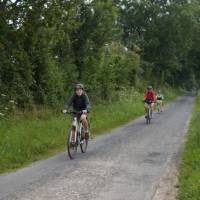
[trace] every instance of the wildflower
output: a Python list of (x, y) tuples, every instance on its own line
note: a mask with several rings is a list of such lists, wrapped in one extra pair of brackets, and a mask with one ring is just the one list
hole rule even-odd
[(1, 95), (2, 97), (6, 97), (6, 95), (2, 93)]
[(8, 110), (8, 107), (3, 108), (6, 110)]
[(12, 103), (16, 102), (13, 100), (8, 101), (11, 103)]

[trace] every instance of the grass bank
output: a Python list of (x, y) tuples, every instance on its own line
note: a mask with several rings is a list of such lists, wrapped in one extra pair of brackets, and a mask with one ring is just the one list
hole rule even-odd
[(198, 93), (195, 106), (194, 107), (192, 119), (190, 123), (189, 130), (187, 138), (187, 140), (180, 167), (179, 184), (178, 199), (181, 200), (200, 200), (200, 125), (199, 121), (200, 117), (200, 93)]
[[(66, 134), (67, 130), (70, 126), (70, 119), (62, 114), (58, 113), (42, 108), (40, 110), (33, 113), (25, 113), (21, 116), (12, 117), (8, 120), (0, 121), (0, 173), (15, 169), (26, 165), (32, 162), (55, 154), (64, 150), (66, 145)], [(133, 90), (127, 92), (121, 93), (119, 100), (113, 102), (96, 105), (94, 105), (90, 116), (92, 134), (96, 135), (100, 134), (104, 131), (108, 130), (121, 125), (143, 114), (144, 110), (142, 100), (144, 95)], [(166, 90), (165, 93), (166, 101), (169, 101), (173, 99), (177, 96), (177, 91), (173, 90)]]

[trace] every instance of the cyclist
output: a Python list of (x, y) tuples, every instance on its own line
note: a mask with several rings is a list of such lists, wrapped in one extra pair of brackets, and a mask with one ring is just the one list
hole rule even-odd
[(158, 92), (156, 96), (157, 102), (157, 106), (160, 105), (160, 110), (162, 113), (163, 103), (164, 97), (161, 92), (161, 90), (158, 90)]
[(147, 114), (149, 106), (150, 106), (152, 112), (154, 104), (156, 101), (156, 96), (155, 91), (154, 91), (152, 86), (150, 84), (147, 88), (147, 90), (144, 97), (145, 107), (145, 118), (147, 118)]
[(74, 89), (74, 93), (70, 98), (65, 104), (64, 106), (63, 113), (66, 113), (71, 105), (76, 112), (80, 112), (80, 114), (78, 114), (78, 118), (81, 122), (82, 121), (83, 126), (85, 135), (85, 139), (89, 139), (89, 126), (88, 122), (87, 115), (90, 111), (91, 107), (89, 99), (85, 91), (84, 90), (84, 85), (79, 83), (75, 85)]

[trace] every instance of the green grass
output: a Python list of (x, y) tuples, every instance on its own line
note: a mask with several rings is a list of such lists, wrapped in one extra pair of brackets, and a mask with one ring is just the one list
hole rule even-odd
[(182, 158), (181, 164), (180, 167), (179, 186), (178, 197), (179, 200), (200, 200), (200, 122), (199, 124), (200, 116), (200, 92), (197, 97), (195, 107), (194, 107), (192, 119), (190, 124), (189, 129), (186, 145)]
[[(70, 119), (62, 114), (58, 113), (42, 108), (38, 111), (29, 113), (27, 112), (22, 115), (18, 114), (6, 121), (0, 121), (0, 173), (12, 170), (26, 165), (34, 161), (48, 157), (64, 150), (66, 146), (66, 133), (70, 126)], [(120, 98), (118, 101), (98, 105), (94, 105), (90, 115), (91, 129), (93, 136), (101, 134), (105, 131), (121, 125), (139, 116), (144, 114), (143, 101), (142, 103), (143, 95), (131, 89), (127, 94), (127, 92), (121, 93)], [(177, 94), (177, 92), (171, 90), (167, 90), (165, 95), (168, 101), (173, 99)]]

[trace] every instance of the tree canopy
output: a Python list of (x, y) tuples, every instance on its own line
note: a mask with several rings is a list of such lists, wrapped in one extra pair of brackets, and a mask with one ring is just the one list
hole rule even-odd
[(24, 107), (34, 104), (57, 105), (70, 91), (73, 83), (82, 82), (86, 85), (87, 91), (94, 99), (110, 99), (115, 92), (124, 88), (139, 87), (141, 83), (151, 83), (158, 87), (165, 85), (176, 87), (180, 86), (188, 88), (197, 87), (200, 83), (200, 1), (194, 0), (90, 0), (0, 0), (0, 93), (6, 95), (17, 102), (19, 107)]

